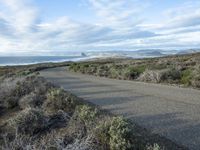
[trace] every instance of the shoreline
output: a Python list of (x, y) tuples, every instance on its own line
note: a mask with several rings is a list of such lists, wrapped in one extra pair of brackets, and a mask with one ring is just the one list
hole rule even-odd
[[(139, 56), (135, 57), (131, 56), (123, 56), (118, 55), (114, 56), (85, 56), (83, 57), (79, 56), (75, 57), (77, 56), (71, 57), (73, 56), (68, 56), (69, 58), (57, 60), (53, 60), (41, 61), (30, 62), (24, 63), (25, 62), (19, 63), (0, 63), (0, 67), (13, 66), (21, 66), (34, 65), (46, 63), (57, 63), (72, 62), (76, 62), (93, 61), (109, 60), (112, 59), (110, 60), (129, 59), (133, 60), (142, 59), (148, 59), (159, 58), (171, 56), (176, 56), (173, 54), (169, 55), (159, 56)], [(10, 56), (0, 56), (0, 58), (20, 58), (20, 57), (25, 58), (29, 58), (46, 57), (66, 57), (64, 56)]]

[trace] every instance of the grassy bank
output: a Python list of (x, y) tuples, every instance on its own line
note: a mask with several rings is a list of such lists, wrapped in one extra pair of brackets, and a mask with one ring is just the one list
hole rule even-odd
[(81, 99), (70, 93), (65, 91), (60, 88), (53, 85), (41, 77), (29, 75), (29, 76), (20, 75), (2, 79), (0, 82), (0, 149), (5, 150), (64, 150), (126, 150), (131, 149), (140, 150), (158, 150), (163, 149), (168, 150), (179, 149), (183, 149), (183, 148), (168, 140), (156, 135), (153, 135), (144, 129), (125, 119), (123, 117), (115, 116), (101, 110), (97, 107), (91, 104), (87, 103)]
[(176, 84), (188, 87), (200, 88), (200, 52), (195, 54), (182, 55), (176, 56), (172, 56), (159, 58), (137, 59), (130, 59), (112, 60), (114, 59), (108, 60), (104, 60), (92, 61), (76, 63), (72, 63), (69, 68), (72, 71), (76, 72), (80, 72), (86, 74), (118, 79), (129, 80), (133, 80), (146, 82), (161, 83), (172, 84)]

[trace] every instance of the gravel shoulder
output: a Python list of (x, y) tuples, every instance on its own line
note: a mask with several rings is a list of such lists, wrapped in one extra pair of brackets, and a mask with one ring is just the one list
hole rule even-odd
[(200, 106), (200, 90), (191, 89), (187, 88), (181, 88), (173, 86), (127, 81), (103, 78), (75, 73), (70, 72), (64, 67), (60, 67), (58, 68), (48, 69), (40, 72), (42, 76), (76, 95), (88, 101), (98, 105), (104, 109), (108, 110), (113, 113), (118, 115), (122, 115), (127, 118), (131, 119), (141, 126), (146, 128), (154, 133), (161, 135), (168, 138), (177, 143), (188, 147), (193, 150), (197, 150), (200, 149)]

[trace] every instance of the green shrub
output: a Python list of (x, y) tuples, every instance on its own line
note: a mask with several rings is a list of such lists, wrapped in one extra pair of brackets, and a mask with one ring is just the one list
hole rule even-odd
[(69, 113), (73, 113), (74, 110), (77, 104), (78, 104), (77, 97), (76, 97), (71, 94), (69, 94), (62, 89), (52, 88), (54, 89), (49, 90), (49, 92), (47, 94), (47, 100), (45, 101), (43, 106), (48, 113), (55, 113), (60, 110), (62, 110)]
[(166, 73), (165, 72), (164, 79), (169, 81), (172, 80), (170, 81), (179, 80), (181, 79), (181, 72), (178, 70), (174, 68), (169, 69)]
[(187, 70), (182, 71), (181, 76), (181, 83), (188, 86), (189, 85), (191, 84), (192, 75), (192, 71), (189, 69), (185, 69)]
[(124, 79), (130, 79), (128, 80), (132, 79), (136, 79), (139, 75), (145, 71), (145, 67), (143, 66), (138, 66), (136, 67), (132, 66), (134, 67), (130, 66), (132, 67), (127, 67), (124, 71)]
[(15, 135), (14, 139), (11, 140), (8, 135), (6, 136), (4, 136), (4, 140), (3, 143), (1, 143), (0, 149), (3, 150), (34, 150), (29, 148), (31, 147), (34, 147), (35, 145), (34, 146), (34, 141), (32, 137), (21, 135), (20, 135), (17, 133), (15, 133)]
[(146, 82), (150, 82), (159, 83), (163, 80), (163, 75), (165, 71), (166, 70), (147, 70), (141, 74), (138, 79), (138, 80)]
[(86, 125), (92, 125), (90, 124), (94, 123), (95, 119), (97, 119), (98, 112), (97, 108), (92, 107), (92, 106), (85, 105), (81, 105), (76, 108), (76, 112), (78, 116), (81, 120), (85, 122)]
[(24, 79), (20, 78), (14, 80), (12, 79), (5, 79), (2, 83), (0, 89), (0, 100), (4, 108), (9, 109), (11, 109), (18, 106), (18, 102), (20, 97), (25, 94), (29, 92), (29, 90), (25, 88), (27, 90), (24, 90), (24, 88), (22, 84), (20, 83), (24, 82)]
[(45, 128), (47, 125), (47, 119), (44, 115), (42, 111), (38, 110), (39, 109), (26, 108), (26, 109), (22, 111), (15, 117), (10, 119), (9, 122), (9, 126), (10, 126), (16, 130), (19, 134), (24, 134), (29, 135), (31, 136), (40, 132), (45, 129)]
[(30, 70), (26, 70), (24, 71), (20, 71), (15, 75), (18, 76), (26, 76), (32, 73), (33, 72), (28, 71)]
[(43, 95), (39, 95), (39, 93), (33, 92), (21, 98), (18, 103), (20, 108), (23, 109), (24, 109), (28, 107), (34, 108), (39, 107), (42, 105), (45, 97)]
[[(41, 99), (45, 99), (44, 95), (49, 88), (53, 87), (53, 85), (45, 81), (43, 78), (34, 76), (29, 76), (31, 77), (21, 78), (17, 78), (13, 80), (5, 80), (0, 87), (0, 100), (4, 107), (8, 109), (11, 109), (18, 106), (19, 100), (25, 97), (31, 93), (36, 93), (35, 99), (39, 99), (35, 101), (39, 101)], [(42, 98), (41, 96), (42, 94)]]
[(80, 70), (80, 65), (77, 63), (74, 63), (70, 64), (70, 65), (69, 69), (75, 72), (81, 71)]
[(8, 109), (10, 109), (14, 108), (18, 106), (18, 101), (19, 101), (18, 97), (14, 96), (7, 96), (9, 97), (5, 97), (4, 100), (3, 106)]
[(144, 65), (140, 65), (142, 66), (136, 66), (135, 68), (139, 74), (143, 73), (146, 69), (148, 67)]
[(199, 65), (195, 67), (193, 71), (193, 76), (191, 80), (191, 85), (196, 88), (200, 88), (200, 65)]
[(109, 120), (106, 120), (99, 122), (94, 131), (94, 134), (97, 140), (100, 144), (100, 145), (102, 148), (103, 149), (110, 149), (110, 142), (109, 144), (110, 139), (109, 130), (111, 125), (111, 121), (109, 117)]
[(141, 81), (150, 82), (159, 83), (163, 82), (170, 83), (178, 83), (180, 81), (181, 77), (181, 72), (178, 70), (174, 68), (170, 68), (172, 69), (156, 70), (147, 70), (142, 74), (141, 75), (138, 79)]
[(191, 83), (193, 87), (200, 88), (200, 75), (197, 75), (193, 77)]
[(146, 150), (164, 150), (164, 148), (162, 148), (157, 144), (155, 144), (151, 146), (147, 146)]
[(120, 74), (119, 70), (118, 70), (113, 67), (111, 68), (110, 68), (109, 72), (110, 70), (109, 77), (114, 78), (119, 78)]
[(169, 66), (163, 62), (162, 63), (164, 64), (157, 64), (157, 63), (149, 65), (148, 68), (151, 70), (162, 70), (167, 68)]
[(103, 65), (101, 66), (99, 66), (96, 71), (96, 75), (106, 77), (110, 76), (109, 75), (109, 68), (107, 66)]
[(131, 149), (132, 145), (131, 144), (131, 137), (133, 133), (132, 127), (130, 125), (126, 120), (121, 117), (114, 117), (112, 118), (100, 123), (100, 125), (96, 127), (95, 132), (96, 137), (100, 142), (103, 146), (104, 148), (113, 150), (124, 150)]
[(111, 150), (125, 150), (131, 147), (130, 140), (129, 142), (129, 137), (132, 132), (129, 126), (129, 123), (121, 117), (114, 117), (111, 122), (111, 125), (109, 129), (110, 141), (110, 146)]
[(27, 94), (29, 94), (33, 89), (34, 91), (34, 85), (31, 79), (27, 78), (25, 80), (21, 82), (17, 82), (17, 84), (14, 91), (13, 92), (13, 93), (15, 96), (20, 98), (21, 97)]

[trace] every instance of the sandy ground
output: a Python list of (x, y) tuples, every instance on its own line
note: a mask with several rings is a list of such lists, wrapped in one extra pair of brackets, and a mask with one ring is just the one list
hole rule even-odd
[(84, 75), (67, 71), (67, 68), (61, 68), (57, 68), (41, 71), (41, 76), (43, 76), (47, 79), (69, 91), (78, 96), (84, 99), (100, 106), (104, 109), (108, 110), (113, 113), (118, 115), (122, 115), (127, 118), (131, 119), (141, 126), (146, 128), (154, 133), (161, 135), (168, 138), (177, 143), (188, 147), (193, 150), (200, 150), (200, 90), (191, 89), (187, 88), (182, 88), (164, 85), (144, 83), (111, 79), (97, 77), (88, 75)]

